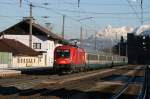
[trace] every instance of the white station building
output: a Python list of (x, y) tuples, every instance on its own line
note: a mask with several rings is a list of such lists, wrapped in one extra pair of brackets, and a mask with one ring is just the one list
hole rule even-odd
[[(46, 62), (43, 64), (48, 67), (52, 67), (53, 65), (54, 50), (55, 48), (56, 47), (64, 43), (64, 40), (60, 37), (57, 35), (53, 33), (47, 29), (41, 26), (33, 21), (32, 26), (32, 49), (41, 53), (42, 53), (44, 61), (42, 62)], [(20, 42), (25, 45), (29, 47), (29, 20), (24, 20), (16, 24), (1, 32), (0, 38), (2, 39), (6, 38), (4, 39), (13, 39)]]

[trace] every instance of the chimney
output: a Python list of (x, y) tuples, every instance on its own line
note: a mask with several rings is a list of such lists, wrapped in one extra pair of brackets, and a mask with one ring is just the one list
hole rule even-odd
[(52, 29), (51, 23), (45, 23), (46, 29), (49, 31), (53, 30)]

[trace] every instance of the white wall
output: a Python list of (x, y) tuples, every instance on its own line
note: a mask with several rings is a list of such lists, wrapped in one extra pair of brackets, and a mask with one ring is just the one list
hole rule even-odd
[[(43, 36), (36, 36), (32, 35), (32, 45), (33, 47), (33, 43), (41, 43), (41, 49), (34, 49), (37, 51), (46, 51), (47, 47), (47, 38)], [(14, 39), (26, 45), (27, 46), (29, 46), (29, 35), (5, 35), (4, 38), (13, 39)]]
[(4, 69), (8, 68), (9, 64), (0, 64), (0, 69)]
[(54, 49), (55, 45), (54, 47), (54, 42), (49, 40), (48, 42), (47, 40), (47, 65), (51, 67), (53, 66), (53, 59), (54, 53)]
[(44, 62), (45, 60), (43, 56), (34, 57), (26, 56), (13, 56), (12, 62), (12, 66), (10, 67), (15, 68), (22, 68), (35, 67), (46, 67), (44, 63), (46, 62)]

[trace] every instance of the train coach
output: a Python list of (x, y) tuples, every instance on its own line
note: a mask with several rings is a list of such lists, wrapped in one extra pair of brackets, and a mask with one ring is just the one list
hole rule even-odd
[(86, 52), (86, 60), (85, 58), (86, 62), (86, 66), (90, 69), (94, 69), (108, 67), (116, 66), (128, 64), (128, 58), (124, 56), (114, 55), (109, 54), (111, 53), (102, 53), (104, 52), (98, 53), (99, 52), (95, 53)]
[(88, 52), (81, 48), (74, 46), (66, 45), (62, 45), (64, 46), (59, 46), (55, 48), (54, 55), (54, 65), (53, 67), (55, 71), (60, 72), (68, 72), (66, 71), (76, 72), (83, 71), (87, 69), (96, 69), (100, 68), (109, 67), (120, 65), (123, 65), (128, 63), (128, 61), (127, 57), (123, 56), (113, 55), (107, 53), (89, 52)]

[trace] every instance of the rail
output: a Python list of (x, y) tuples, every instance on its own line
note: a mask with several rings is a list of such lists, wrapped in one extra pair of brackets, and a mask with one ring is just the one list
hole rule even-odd
[(144, 81), (142, 90), (140, 94), (137, 98), (138, 99), (146, 99), (148, 92), (147, 94), (148, 90), (148, 66), (146, 66), (145, 71), (144, 77)]
[(133, 81), (135, 77), (133, 77), (129, 79), (122, 89), (121, 89), (114, 95), (109, 99), (117, 99), (127, 90), (128, 86), (130, 83), (131, 82)]
[[(144, 75), (144, 79), (143, 86), (140, 93), (136, 98), (137, 99), (147, 99), (148, 93), (148, 70), (150, 66), (146, 66)], [(133, 75), (133, 77), (129, 79), (122, 89), (121, 89), (117, 92), (116, 93), (116, 94), (109, 98), (112, 99), (117, 99), (128, 89), (128, 85), (131, 84), (129, 83), (133, 81), (135, 77)]]

